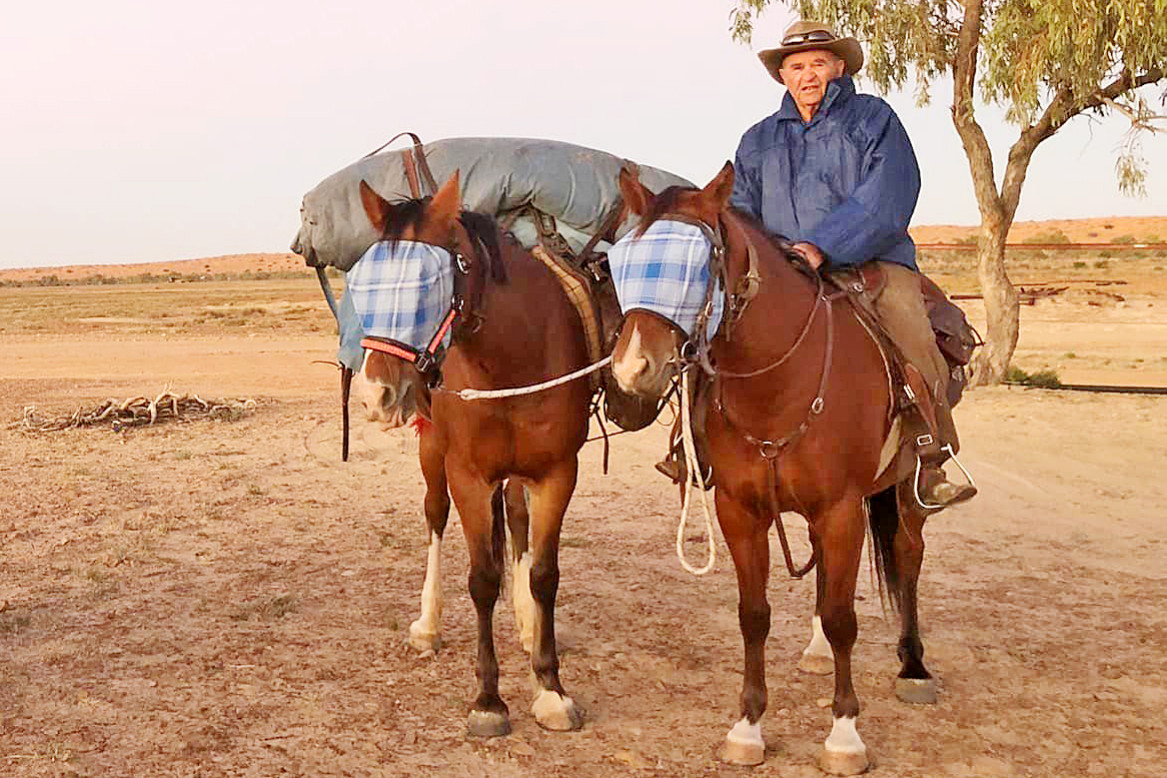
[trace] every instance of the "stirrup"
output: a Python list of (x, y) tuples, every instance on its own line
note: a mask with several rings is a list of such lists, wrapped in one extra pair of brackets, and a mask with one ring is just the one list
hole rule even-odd
[[(926, 510), (941, 510), (949, 506), (949, 504), (931, 504), (924, 502), (920, 492), (920, 477), (922, 470), (922, 460), (917, 454), (915, 474), (913, 480), (913, 491), (917, 504)], [(953, 451), (951, 444), (946, 444), (939, 449), (947, 453), (949, 457), (958, 467), (973, 489), (978, 489), (970, 473), (961, 463)]]
[[(668, 478), (675, 484), (682, 484), (681, 470), (679, 458), (675, 451), (670, 451), (665, 458), (655, 464), (655, 470)], [(711, 465), (705, 465), (704, 480), (707, 492), (712, 487), (712, 481), (713, 469)], [(694, 485), (699, 485), (695, 475), (689, 474)]]

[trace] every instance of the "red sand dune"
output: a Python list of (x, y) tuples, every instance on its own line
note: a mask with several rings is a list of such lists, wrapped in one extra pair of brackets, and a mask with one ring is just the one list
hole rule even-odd
[[(34, 280), (52, 275), (62, 279), (81, 279), (98, 274), (111, 278), (121, 278), (148, 273), (159, 275), (226, 274), (237, 275), (246, 272), (309, 272), (299, 256), (289, 253), (249, 253), (197, 259), (133, 264), (90, 265), (15, 269), (0, 269), (0, 281)], [(1108, 243), (1117, 238), (1132, 238), (1140, 242), (1167, 242), (1167, 216), (1146, 217), (1103, 217), (1084, 219), (1019, 222), (1014, 225), (1009, 236), (1010, 243), (1020, 243), (1033, 236), (1059, 232), (1075, 243)], [(956, 243), (976, 234), (978, 227), (974, 225), (923, 225), (910, 228), (914, 239), (920, 243)]]

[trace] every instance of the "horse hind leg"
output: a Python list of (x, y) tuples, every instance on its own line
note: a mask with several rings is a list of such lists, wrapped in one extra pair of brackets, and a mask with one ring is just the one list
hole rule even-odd
[(573, 456), (539, 481), (529, 486), (532, 553), (529, 577), (531, 594), (534, 602), (533, 617), (534, 642), (531, 657), (535, 695), (531, 710), (537, 722), (544, 728), (555, 731), (569, 731), (579, 729), (583, 722), (583, 713), (564, 689), (560, 680), (554, 616), (559, 579), (558, 552), (563, 517), (576, 484), (577, 462)]
[(901, 631), (897, 651), (901, 664), (895, 687), (896, 696), (903, 702), (918, 704), (932, 704), (937, 702), (936, 681), (923, 663), (924, 647), (919, 635), (918, 612), (918, 581), (924, 554), (923, 527), (926, 515), (916, 508), (910, 486), (905, 484), (885, 491), (870, 498), (870, 520), (877, 564), (882, 567), (880, 577), (886, 584), (893, 606), (900, 614)]
[[(812, 620), (812, 636), (810, 642), (803, 651), (797, 666), (800, 671), (814, 675), (831, 675), (834, 671), (834, 656), (822, 626), (821, 612), (825, 579), (822, 570), (820, 560), (816, 560), (816, 594), (815, 611)], [(816, 548), (815, 553), (817, 558), (818, 553)]]
[(426, 484), (424, 507), (429, 539), (426, 572), (421, 595), (421, 614), (409, 627), (409, 643), (422, 654), (435, 654), (441, 647), (441, 618), (443, 602), (441, 583), (441, 551), (442, 539), (449, 516), (450, 502), (444, 466), (444, 450), (440, 442), (438, 432), (431, 428), (421, 434), (420, 449), (421, 467)]
[(525, 489), (520, 482), (510, 478), (504, 486), (504, 496), (506, 523), (510, 533), (512, 570), (512, 593), (516, 630), (523, 649), (530, 655), (534, 642), (534, 617), (535, 604), (532, 596), (530, 583), (531, 555), (529, 548), (529, 514)]

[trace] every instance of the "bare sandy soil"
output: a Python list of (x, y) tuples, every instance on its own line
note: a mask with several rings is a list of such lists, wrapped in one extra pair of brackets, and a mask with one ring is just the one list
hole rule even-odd
[[(312, 361), (333, 358), (327, 314), (308, 280), (269, 285), (184, 285), (182, 294), (149, 287), (120, 287), (141, 302), (108, 321), (92, 321), (85, 290), (12, 289), (0, 295), (0, 664), (0, 776), (687, 776), (698, 775), (817, 776), (816, 757), (830, 726), (831, 678), (801, 675), (794, 665), (808, 637), (814, 584), (788, 580), (776, 565), (770, 590), (774, 616), (768, 651), (767, 762), (751, 771), (721, 765), (715, 753), (736, 717), (741, 668), (735, 580), (722, 540), (717, 571), (700, 580), (681, 571), (672, 550), (678, 507), (674, 490), (651, 469), (664, 446), (664, 428), (612, 438), (612, 473), (602, 475), (600, 443), (585, 446), (581, 479), (565, 525), (559, 614), (563, 681), (588, 714), (584, 730), (567, 735), (541, 731), (528, 711), (526, 656), (518, 646), (509, 605), (497, 611), (503, 695), (511, 707), (514, 734), (487, 742), (466, 737), (464, 716), (474, 688), (475, 619), (465, 583), (466, 553), (455, 518), (448, 533), (444, 648), (426, 659), (405, 644), (423, 576), (426, 544), (415, 436), (357, 424), (350, 463), (340, 463), (335, 369)], [(893, 697), (897, 628), (866, 574), (861, 576), (855, 682), (864, 707), (859, 726), (882, 776), (1158, 776), (1167, 760), (1167, 537), (1167, 481), (1167, 399), (1000, 388), (972, 392), (958, 410), (967, 464), (978, 478), (980, 497), (929, 522), (921, 610), (927, 658), (942, 687), (937, 706), (906, 706)], [(1028, 370), (1054, 365), (1065, 380), (1167, 385), (1167, 306), (1156, 296), (1105, 308), (1065, 299), (1024, 308), (1019, 363)], [(97, 401), (159, 392), (168, 385), (177, 392), (261, 399), (255, 412), (236, 422), (198, 421), (114, 432), (108, 427), (30, 435), (8, 426), (31, 403), (54, 415)], [(249, 316), (215, 319), (232, 290)], [(786, 517), (803, 557), (801, 518)]]

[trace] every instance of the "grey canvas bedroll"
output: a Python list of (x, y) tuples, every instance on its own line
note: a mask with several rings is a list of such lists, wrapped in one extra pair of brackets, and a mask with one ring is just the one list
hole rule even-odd
[[(620, 199), (617, 176), (626, 159), (602, 151), (551, 140), (504, 138), (453, 138), (423, 144), (423, 153), (439, 187), (456, 171), (460, 171), (463, 209), (505, 218), (529, 207), (555, 218), (556, 228), (576, 253), (582, 249)], [(408, 199), (412, 196), (403, 155), (414, 153), (411, 148), (378, 153), (355, 162), (323, 180), (304, 196), (301, 212), (301, 226), (291, 248), (313, 267), (334, 267), (347, 271), (379, 237), (367, 219), (358, 193), (361, 179), (388, 201)], [(656, 168), (639, 166), (640, 180), (654, 193), (673, 185), (692, 186), (687, 180)], [(524, 216), (510, 226), (517, 239), (529, 249), (539, 241), (534, 220)], [(631, 217), (616, 229), (617, 239), (635, 225)]]

